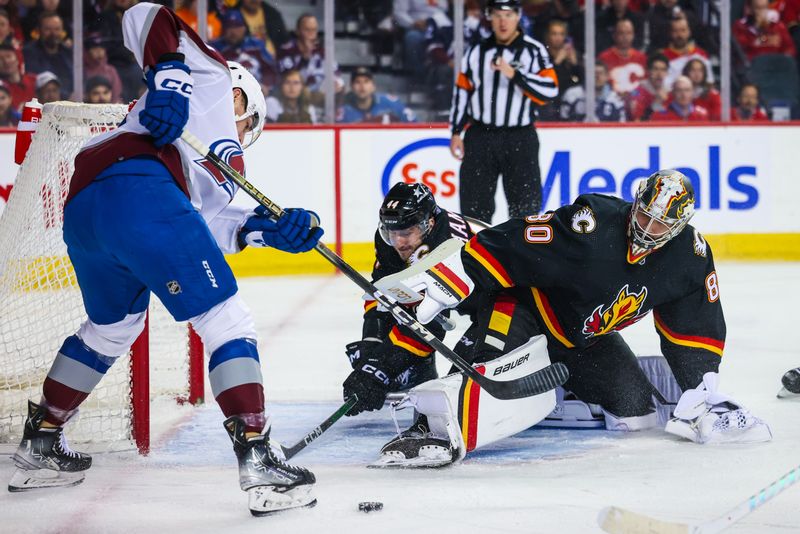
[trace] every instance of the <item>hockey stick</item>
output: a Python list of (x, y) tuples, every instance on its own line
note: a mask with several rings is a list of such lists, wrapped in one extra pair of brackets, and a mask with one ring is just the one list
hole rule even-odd
[[(568, 378), (569, 374), (565, 364), (558, 362), (526, 376), (503, 382), (493, 380), (482, 375), (435, 336), (399, 304), (386, 297), (370, 282), (321, 242), (314, 248), (363, 290), (392, 313), (398, 322), (409, 328), (418, 338), (436, 350), (462, 372), (495, 398), (501, 399), (516, 399), (541, 394), (563, 384)], [(278, 205), (273, 202), (223, 160), (193, 134), (184, 130), (180, 138), (189, 145), (276, 217), (281, 217), (284, 212)]]
[(612, 506), (603, 509), (598, 516), (598, 523), (604, 531), (613, 534), (632, 534), (636, 533), (659, 534), (715, 534), (726, 529), (789, 487), (800, 479), (800, 466), (793, 469), (737, 506), (715, 519), (695, 525), (685, 523), (662, 521), (648, 516)]
[(318, 438), (337, 421), (343, 416), (349, 412), (358, 401), (357, 395), (353, 394), (331, 415), (311, 431), (304, 436), (300, 441), (289, 447), (280, 446), (282, 452), (286, 460), (290, 459)]

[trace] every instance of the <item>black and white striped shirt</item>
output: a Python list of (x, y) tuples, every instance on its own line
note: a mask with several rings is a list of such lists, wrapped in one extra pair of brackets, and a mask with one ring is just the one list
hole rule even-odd
[[(558, 82), (548, 52), (543, 44), (527, 36), (521, 34), (508, 45), (499, 45), (493, 36), (469, 48), (464, 55), (454, 91), (450, 117), (451, 130), (455, 134), (462, 131), (468, 120), (495, 127), (514, 127), (527, 126), (533, 123), (535, 105), (542, 105), (558, 95)], [(517, 72), (510, 80), (498, 70), (492, 69), (491, 63), (499, 53)]]

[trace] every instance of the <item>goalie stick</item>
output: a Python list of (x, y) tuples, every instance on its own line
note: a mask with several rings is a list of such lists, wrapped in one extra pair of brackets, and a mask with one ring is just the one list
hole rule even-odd
[(317, 439), (338, 420), (343, 416), (349, 412), (358, 401), (357, 395), (353, 394), (331, 415), (311, 431), (304, 436), (300, 441), (289, 447), (280, 446), (282, 453), (287, 461), (304, 449), (311, 443)]
[(800, 479), (800, 465), (793, 469), (737, 506), (715, 519), (696, 525), (684, 523), (663, 521), (641, 514), (613, 506), (605, 508), (601, 511), (598, 517), (598, 523), (604, 531), (613, 534), (632, 534), (636, 533), (659, 534), (715, 534), (726, 529), (789, 487)]
[[(339, 269), (351, 280), (392, 313), (399, 322), (410, 329), (418, 338), (436, 350), (456, 367), (491, 395), (499, 399), (514, 399), (527, 397), (547, 392), (565, 383), (569, 376), (567, 368), (562, 362), (554, 363), (540, 370), (520, 378), (502, 382), (493, 380), (482, 375), (435, 336), (398, 303), (391, 300), (384, 295), (370, 282), (321, 242), (314, 247), (319, 253)], [(223, 160), (199, 139), (185, 129), (180, 138), (209, 161), (227, 177), (239, 186), (250, 196), (279, 219), (284, 213), (282, 208), (273, 202)]]

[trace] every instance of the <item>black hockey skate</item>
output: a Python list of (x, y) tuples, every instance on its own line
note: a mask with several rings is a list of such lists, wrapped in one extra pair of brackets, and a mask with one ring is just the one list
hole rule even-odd
[(778, 398), (787, 399), (795, 399), (800, 400), (800, 367), (787, 371), (782, 378), (782, 383), (783, 387), (778, 394)]
[(420, 414), (410, 428), (404, 431), (392, 440), (385, 444), (381, 450), (379, 459), (368, 466), (375, 468), (404, 468), (441, 467), (455, 462), (457, 452), (452, 446), (449, 439), (436, 436), (431, 432), (426, 415)]
[(309, 470), (283, 463), (276, 457), (269, 444), (269, 431), (262, 435), (246, 439), (245, 434), (245, 423), (240, 417), (232, 416), (223, 423), (233, 443), (233, 448), (238, 460), (240, 488), (248, 493), (249, 507), (253, 516), (261, 516), (288, 509), (315, 505), (316, 500), (312, 492), (315, 477)]
[(8, 486), (8, 491), (15, 492), (41, 488), (74, 486), (82, 482), (85, 476), (85, 472), (93, 463), (90, 455), (70, 450), (61, 427), (51, 428), (41, 428), (47, 411), (41, 406), (28, 401), (28, 417), (25, 423), (23, 435), (20, 445), (13, 456), (13, 460), (17, 468)]

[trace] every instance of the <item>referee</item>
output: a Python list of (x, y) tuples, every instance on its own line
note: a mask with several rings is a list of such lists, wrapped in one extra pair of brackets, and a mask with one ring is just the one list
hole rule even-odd
[(534, 124), (535, 107), (555, 98), (558, 93), (557, 78), (545, 46), (537, 41), (522, 34), (519, 28), (520, 0), (487, 0), (487, 16), (491, 19), (492, 36), (466, 50), (456, 82), (450, 116), (452, 136), (450, 146), (453, 156), (462, 161), (460, 172), (460, 209), (462, 214), (490, 223), (495, 209), (494, 199), (499, 175), (503, 175), (503, 185), (511, 217), (522, 217), (540, 212), (541, 204), (541, 179), (538, 159), (539, 143)]

